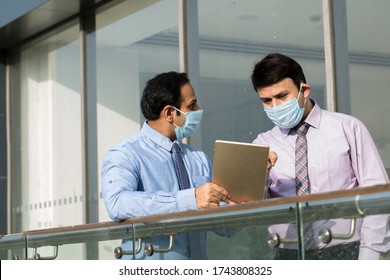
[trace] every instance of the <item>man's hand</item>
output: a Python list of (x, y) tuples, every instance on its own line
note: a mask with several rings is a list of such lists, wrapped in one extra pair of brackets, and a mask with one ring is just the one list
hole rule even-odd
[(269, 153), (268, 159), (267, 170), (268, 174), (271, 169), (275, 164), (278, 158), (277, 154), (275, 152), (271, 151)]
[[(198, 209), (206, 208), (210, 208), (219, 206), (221, 201), (222, 201), (231, 205), (236, 204), (235, 202), (230, 199), (231, 195), (222, 187), (210, 182), (202, 185), (195, 189), (195, 196)], [(276, 162), (278, 158), (277, 154), (275, 152), (269, 151), (267, 170), (269, 172)]]
[(195, 196), (198, 209), (207, 208), (218, 207), (221, 201), (225, 202), (229, 204), (235, 204), (234, 202), (230, 201), (230, 195), (224, 188), (213, 183), (209, 182), (200, 186), (195, 189)]

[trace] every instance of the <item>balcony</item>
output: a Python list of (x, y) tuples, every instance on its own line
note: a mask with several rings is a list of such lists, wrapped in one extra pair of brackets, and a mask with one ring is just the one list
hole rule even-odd
[[(53, 259), (93, 259), (97, 260), (106, 259), (119, 259), (124, 258), (137, 259), (137, 254), (141, 250), (146, 250), (146, 256), (158, 252), (163, 254), (168, 252), (174, 248), (175, 238), (178, 234), (196, 232), (207, 232), (206, 247), (208, 258), (221, 260), (226, 259), (248, 260), (253, 259), (273, 259), (276, 248), (285, 246), (296, 248), (298, 259), (305, 259), (306, 255), (303, 242), (302, 233), (303, 223), (317, 223), (321, 221), (332, 219), (341, 219), (349, 225), (346, 231), (338, 232), (330, 228), (321, 228), (315, 236), (317, 242), (323, 246), (333, 241), (341, 241), (346, 243), (356, 232), (356, 225), (361, 219), (377, 215), (390, 215), (390, 184), (376, 186), (303, 196), (278, 198), (210, 209), (134, 218), (121, 222), (110, 221), (106, 222), (26, 231), (19, 233), (2, 236), (0, 240), (0, 258), (4, 260), (21, 259), (49, 260)], [(273, 231), (271, 225), (286, 224), (294, 225), (297, 230), (288, 238), (281, 233)], [(138, 246), (142, 240), (147, 240), (155, 236), (165, 236), (168, 244), (165, 248), (156, 247), (153, 243), (148, 243), (143, 246)], [(129, 251), (121, 247), (121, 239), (127, 239), (134, 244), (134, 249)], [(390, 252), (381, 253), (381, 259), (390, 259)], [(337, 260), (337, 252), (333, 257)]]

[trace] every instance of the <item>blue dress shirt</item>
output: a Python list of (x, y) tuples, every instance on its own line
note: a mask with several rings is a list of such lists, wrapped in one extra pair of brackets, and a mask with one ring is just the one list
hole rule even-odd
[[(137, 135), (127, 138), (107, 152), (104, 159), (101, 173), (102, 179), (102, 194), (109, 217), (116, 221), (121, 221), (129, 218), (191, 210), (197, 209), (194, 188), (211, 181), (212, 165), (206, 154), (199, 150), (175, 140), (180, 145), (184, 162), (190, 179), (191, 188), (180, 191), (170, 152), (173, 144), (171, 140), (153, 129), (145, 122), (141, 130)], [(143, 248), (136, 258), (140, 259), (187, 259), (191, 257), (189, 253), (188, 234), (180, 234), (174, 236), (174, 247), (170, 253), (156, 253), (151, 257), (145, 257)], [(150, 242), (157, 247), (168, 247), (169, 236), (155, 236), (144, 240), (143, 244)], [(132, 240), (124, 240), (122, 246), (124, 250), (132, 250)], [(202, 247), (203, 258), (206, 258), (205, 246)], [(205, 238), (203, 233), (201, 243), (205, 245)], [(132, 259), (132, 255), (126, 257)]]

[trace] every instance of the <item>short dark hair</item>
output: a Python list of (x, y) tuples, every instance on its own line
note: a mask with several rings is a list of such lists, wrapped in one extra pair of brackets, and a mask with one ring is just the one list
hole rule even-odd
[(302, 82), (306, 83), (306, 79), (302, 69), (300, 65), (293, 59), (284, 55), (277, 53), (271, 53), (258, 62), (255, 66), (251, 76), (253, 86), (255, 91), (261, 88), (267, 87), (279, 82), (286, 78), (291, 78), (296, 86), (297, 86), (298, 90)]
[(142, 95), (140, 104), (142, 112), (146, 120), (157, 120), (160, 116), (161, 112), (165, 106), (170, 105), (180, 108), (181, 100), (181, 87), (190, 82), (188, 78), (186, 73), (179, 73), (172, 71), (170, 72), (162, 73), (156, 76), (148, 81)]

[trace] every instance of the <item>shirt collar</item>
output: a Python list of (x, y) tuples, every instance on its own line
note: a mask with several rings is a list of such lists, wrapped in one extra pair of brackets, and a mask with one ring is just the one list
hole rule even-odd
[[(146, 121), (143, 124), (141, 131), (141, 133), (145, 135), (147, 137), (152, 141), (164, 149), (168, 151), (171, 151), (173, 143), (169, 138), (165, 136), (158, 132), (148, 125)], [(175, 142), (178, 142), (181, 149), (181, 145), (179, 141), (175, 140)]]
[(320, 127), (321, 118), (322, 114), (322, 111), (318, 104), (313, 100), (312, 100), (314, 104), (313, 108), (307, 117), (305, 121), (306, 122), (310, 124), (313, 127), (317, 129)]
[[(314, 100), (310, 99), (314, 104), (314, 105), (311, 111), (305, 120), (306, 123), (311, 124), (309, 125), (317, 129), (320, 127), (321, 115), (322, 115), (321, 110), (321, 109), (317, 103)], [(283, 137), (286, 138), (289, 134), (292, 128), (290, 129), (291, 128), (286, 129), (280, 128), (279, 129)]]

